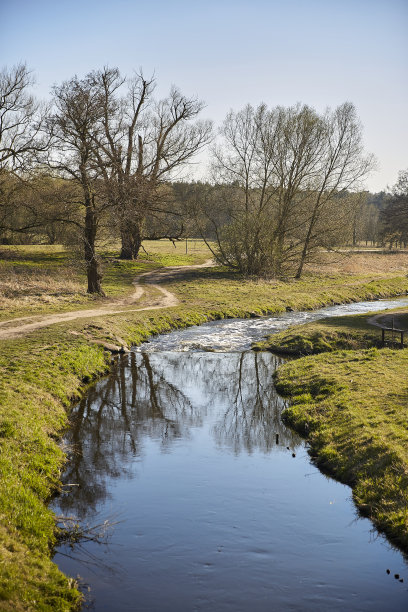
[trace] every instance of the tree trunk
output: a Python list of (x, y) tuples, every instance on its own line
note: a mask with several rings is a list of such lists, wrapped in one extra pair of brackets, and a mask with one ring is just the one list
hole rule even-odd
[(309, 246), (317, 215), (317, 205), (313, 212), (312, 217), (310, 221), (309, 227), (305, 238), (300, 261), (295, 277), (296, 279), (300, 279), (302, 274), (304, 265), (309, 252)]
[(357, 234), (355, 224), (353, 227), (353, 245), (351, 246), (356, 247), (357, 243)]
[(122, 224), (121, 233), (121, 239), (122, 243), (120, 255), (120, 259), (132, 260), (137, 259), (142, 242), (142, 234), (143, 222), (142, 220), (138, 220), (130, 222), (128, 220)]
[(101, 275), (95, 249), (96, 227), (96, 217), (93, 208), (91, 199), (86, 205), (85, 226), (84, 238), (85, 246), (84, 251), (88, 285), (87, 293), (96, 293), (105, 296), (101, 286), (102, 275)]

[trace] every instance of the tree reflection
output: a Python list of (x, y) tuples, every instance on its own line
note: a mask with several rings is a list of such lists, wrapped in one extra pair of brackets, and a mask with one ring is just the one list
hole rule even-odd
[(257, 449), (268, 453), (275, 445), (286, 446), (295, 446), (299, 441), (298, 436), (284, 425), (281, 419), (281, 413), (285, 406), (285, 402), (277, 393), (273, 384), (272, 375), (281, 360), (270, 355), (265, 360), (265, 354), (251, 351), (247, 351), (240, 354), (235, 380), (235, 394), (228, 403), (228, 407), (218, 422), (214, 425), (213, 432), (218, 446), (228, 446), (237, 454), (244, 450), (249, 453)]
[(118, 363), (112, 374), (99, 382), (89, 390), (88, 394), (73, 410), (71, 418), (71, 428), (65, 439), (72, 450), (62, 482), (76, 485), (74, 489), (59, 498), (58, 503), (63, 513), (75, 512), (78, 517), (84, 517), (108, 497), (106, 482), (108, 478), (131, 477), (135, 468), (133, 458), (143, 455), (143, 440), (146, 435), (159, 441), (164, 451), (175, 439), (189, 436), (189, 426), (201, 424), (201, 417), (182, 392), (153, 369), (149, 355), (132, 353), (119, 358)]
[(113, 373), (90, 388), (87, 396), (73, 410), (71, 428), (66, 440), (73, 450), (63, 480), (76, 486), (59, 498), (58, 505), (64, 514), (73, 513), (80, 518), (95, 512), (99, 504), (109, 497), (107, 479), (131, 478), (137, 465), (137, 459), (143, 456), (145, 438), (155, 439), (159, 444), (162, 452), (170, 452), (172, 443), (177, 439), (189, 437), (191, 428), (202, 426), (204, 418), (212, 420), (211, 431), (219, 447), (227, 447), (238, 453), (244, 451), (250, 453), (257, 449), (267, 453), (278, 443), (283, 446), (292, 446), (298, 442), (298, 437), (285, 427), (280, 418), (284, 402), (276, 393), (271, 376), (281, 359), (268, 354), (248, 351), (243, 353), (136, 353), (120, 357)]

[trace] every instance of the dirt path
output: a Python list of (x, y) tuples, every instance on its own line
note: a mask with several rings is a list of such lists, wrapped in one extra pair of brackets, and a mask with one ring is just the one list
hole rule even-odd
[[(0, 322), (0, 339), (10, 339), (25, 335), (32, 331), (58, 323), (71, 321), (77, 319), (132, 312), (160, 309), (176, 306), (179, 302), (178, 298), (158, 283), (181, 278), (186, 271), (213, 266), (213, 262), (210, 258), (205, 263), (191, 266), (174, 266), (143, 273), (134, 280), (135, 290), (132, 295), (122, 300), (108, 303), (97, 308), (85, 309), (45, 315), (36, 315), (17, 318)], [(147, 293), (144, 307), (134, 308), (128, 307), (136, 303)], [(153, 297), (146, 292), (146, 286), (157, 290), (161, 295)]]
[(403, 311), (399, 311), (388, 314), (384, 313), (380, 313), (371, 317), (367, 319), (367, 323), (374, 326), (379, 327), (392, 327), (393, 324), (395, 328), (402, 329), (407, 329), (407, 310)]

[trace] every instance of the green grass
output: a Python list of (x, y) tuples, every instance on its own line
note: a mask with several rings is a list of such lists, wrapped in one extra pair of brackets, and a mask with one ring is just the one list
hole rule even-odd
[[(106, 371), (112, 358), (94, 340), (104, 340), (116, 343), (119, 336), (129, 344), (138, 344), (152, 334), (227, 316), (251, 316), (268, 312), (283, 312), (287, 306), (296, 309), (316, 308), (322, 305), (403, 293), (407, 287), (407, 279), (401, 274), (306, 275), (301, 281), (247, 281), (218, 268), (184, 272), (183, 277), (169, 282), (168, 287), (179, 297), (180, 305), (170, 309), (145, 312), (131, 312), (88, 319), (82, 319), (41, 329), (25, 337), (1, 342), (0, 349), (0, 524), (0, 610), (71, 610), (79, 606), (80, 595), (74, 582), (63, 575), (51, 560), (56, 531), (54, 518), (46, 504), (57, 487), (65, 456), (58, 445), (59, 436), (67, 424), (70, 402), (82, 393), (89, 382)], [(113, 252), (106, 251), (105, 286), (111, 297), (122, 296), (124, 290), (131, 291), (134, 275), (162, 264), (177, 265), (202, 262), (209, 257), (202, 246), (184, 256), (181, 245), (173, 253), (171, 244), (155, 243), (147, 249), (150, 255), (137, 262), (117, 262)], [(31, 278), (29, 270), (39, 276), (38, 286), (42, 287), (44, 269), (46, 280), (60, 278), (65, 285), (71, 256), (62, 248), (24, 247), (10, 259), (13, 270), (26, 267), (27, 279)], [(315, 374), (310, 387), (304, 390), (310, 402), (305, 404), (309, 410), (319, 396), (321, 385)], [(22, 315), (33, 314), (34, 289), (27, 285), (27, 305), (21, 304), (12, 312)], [(339, 389), (343, 393), (343, 385), (351, 382), (331, 378), (327, 372), (326, 391)], [(67, 309), (67, 304), (38, 305), (39, 313)], [(280, 375), (280, 384), (289, 392), (292, 375), (285, 379), (285, 368)], [(381, 355), (389, 354), (389, 368), (395, 355), (400, 359), (406, 352), (381, 351)], [(405, 443), (401, 424), (395, 434)], [(324, 401), (336, 402), (336, 396), (328, 394)], [(364, 415), (364, 398), (361, 398), (360, 416)], [(344, 365), (338, 368), (340, 373), (350, 359), (344, 356)], [(324, 362), (333, 355), (316, 356)], [(400, 391), (398, 387), (395, 405), (399, 406)], [(305, 365), (305, 384), (308, 385), (308, 370)], [(391, 395), (388, 408), (393, 411)], [(389, 480), (392, 470), (385, 475)], [(301, 377), (297, 381), (302, 389)]]

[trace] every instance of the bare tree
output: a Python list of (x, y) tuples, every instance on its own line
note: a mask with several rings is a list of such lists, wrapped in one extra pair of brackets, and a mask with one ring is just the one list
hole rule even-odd
[(35, 100), (29, 89), (35, 82), (25, 64), (20, 64), (8, 70), (4, 68), (0, 73), (0, 170), (6, 169), (10, 171), (21, 169), (27, 170), (29, 162), (37, 158), (38, 153), (46, 150), (49, 140), (43, 138), (42, 127), (44, 119), (43, 106)]
[[(102, 105), (98, 89), (90, 78), (81, 79), (75, 77), (53, 88), (55, 111), (50, 119), (48, 128), (53, 140), (52, 153), (49, 160), (50, 167), (60, 175), (68, 179), (71, 186), (71, 195), (65, 193), (65, 200), (62, 207), (60, 220), (73, 223), (77, 226), (82, 235), (89, 293), (97, 293), (102, 295), (100, 266), (95, 245), (101, 212), (106, 208), (106, 201), (103, 197), (100, 170), (96, 164), (95, 147), (95, 139), (100, 126)], [(84, 208), (84, 220), (80, 222), (64, 214), (64, 206), (72, 207), (73, 204)]]
[(315, 197), (307, 223), (307, 229), (304, 239), (303, 246), (296, 277), (300, 278), (305, 262), (312, 249), (320, 246), (319, 236), (324, 228), (319, 227), (319, 223), (326, 210), (332, 203), (337, 194), (360, 187), (362, 181), (375, 166), (374, 156), (364, 154), (362, 140), (362, 127), (357, 118), (355, 108), (351, 103), (344, 103), (333, 112), (327, 111), (322, 120), (323, 128), (323, 148), (316, 161), (317, 175), (313, 185)]
[(36, 101), (30, 91), (34, 81), (25, 64), (20, 64), (9, 69), (5, 68), (0, 71), (0, 229), (4, 231), (26, 231), (38, 225), (36, 210), (22, 194), (27, 192), (25, 182), (38, 159), (47, 149), (49, 145), (49, 138), (44, 138), (43, 129), (47, 108)]
[(264, 273), (278, 275), (282, 273), (284, 264), (289, 265), (298, 254), (300, 241), (296, 234), (304, 222), (299, 216), (299, 211), (310, 196), (307, 187), (315, 175), (314, 161), (321, 148), (321, 127), (316, 112), (308, 107), (299, 105), (286, 109), (280, 106), (270, 110), (263, 104), (255, 109), (249, 104), (239, 113), (229, 112), (221, 130), (222, 143), (215, 151), (214, 174), (217, 184), (224, 186), (219, 192), (224, 198), (220, 205), (231, 221), (220, 228), (209, 206), (205, 213), (215, 231), (218, 244), (218, 257), (220, 261), (246, 274)]
[(300, 278), (304, 264), (314, 249), (335, 245), (340, 240), (344, 240), (344, 223), (348, 216), (346, 201), (339, 199), (340, 194), (356, 186), (372, 167), (373, 158), (362, 153), (361, 130), (352, 105), (344, 104), (333, 112), (328, 111), (322, 116), (306, 105), (297, 105), (289, 108), (277, 107), (270, 110), (263, 104), (255, 109), (248, 105), (238, 113), (230, 112), (221, 130), (221, 144), (214, 152), (214, 178), (217, 186), (209, 191), (212, 201), (207, 198), (199, 207), (201, 219), (206, 219), (206, 230), (212, 227), (214, 237), (218, 244), (216, 255), (219, 261), (246, 274), (264, 274), (277, 276), (291, 272)]
[[(88, 77), (99, 90), (102, 107), (101, 128), (95, 135), (95, 148), (108, 195), (118, 217), (122, 241), (121, 258), (130, 259), (137, 257), (143, 239), (150, 237), (146, 228), (146, 221), (148, 217), (156, 221), (166, 215), (178, 215), (178, 211), (174, 210), (172, 199), (168, 197), (168, 191), (161, 189), (161, 185), (173, 177), (175, 172), (191, 160), (196, 153), (209, 141), (211, 134), (211, 125), (209, 121), (193, 122), (203, 107), (203, 103), (195, 98), (188, 98), (173, 86), (168, 97), (158, 102), (153, 101), (154, 79), (145, 79), (141, 72), (126, 82), (117, 69), (106, 69), (94, 72)], [(166, 225), (161, 233), (156, 230), (153, 237), (174, 237), (174, 225), (170, 236)], [(181, 233), (182, 227), (179, 223), (176, 235)], [(127, 87), (126, 93), (122, 95), (122, 87)]]

